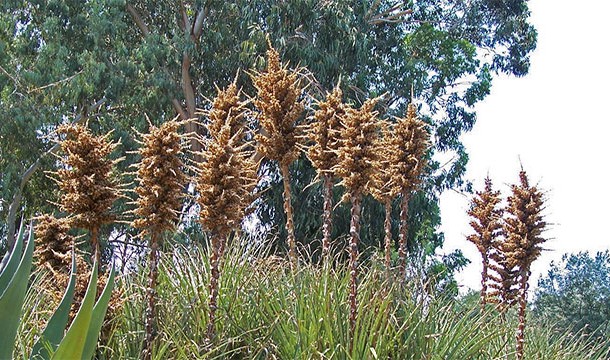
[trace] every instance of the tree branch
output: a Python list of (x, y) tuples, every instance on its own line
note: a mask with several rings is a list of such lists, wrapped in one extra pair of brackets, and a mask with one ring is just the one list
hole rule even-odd
[(131, 15), (138, 28), (140, 29), (144, 36), (145, 37), (149, 35), (150, 31), (148, 27), (144, 22), (142, 18), (137, 11), (131, 4), (127, 4), (126, 7), (127, 12)]

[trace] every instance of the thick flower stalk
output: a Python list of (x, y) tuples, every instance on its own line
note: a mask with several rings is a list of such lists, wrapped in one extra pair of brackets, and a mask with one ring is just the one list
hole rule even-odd
[(211, 246), (210, 266), (211, 274), (209, 288), (209, 318), (207, 334), (210, 341), (214, 336), (220, 273), (220, 260), (223, 255), (225, 240), (231, 231), (239, 228), (248, 208), (254, 200), (253, 192), (257, 182), (257, 176), (258, 164), (254, 162), (250, 143), (246, 142), (245, 127), (236, 126), (244, 121), (245, 104), (239, 101), (228, 107), (223, 106), (234, 97), (233, 84), (225, 91), (219, 91), (212, 108), (208, 115), (210, 122), (207, 126), (210, 137), (205, 145), (205, 150), (202, 154), (203, 160), (198, 166), (197, 188), (199, 195), (197, 201), (200, 207), (200, 221), (203, 227), (210, 232)]
[(508, 243), (517, 245), (514, 250), (505, 255), (517, 263), (519, 288), (518, 297), (519, 310), (518, 311), (519, 323), (516, 337), (517, 341), (516, 354), (518, 359), (522, 359), (523, 355), (525, 338), (526, 314), (528, 282), (531, 273), (530, 266), (539, 257), (543, 249), (540, 245), (548, 239), (541, 236), (547, 225), (542, 214), (545, 208), (544, 204), (545, 200), (543, 193), (534, 186), (530, 186), (528, 180), (526, 172), (522, 170), (519, 175), (521, 184), (511, 185), (512, 195), (508, 197), (507, 216), (505, 220), (504, 231)]
[(399, 238), (399, 275), (403, 281), (406, 275), (406, 268), (408, 224), (408, 206), (410, 197), (413, 191), (417, 190), (421, 183), (426, 164), (426, 155), (430, 146), (430, 135), (424, 122), (418, 118), (415, 103), (409, 103), (406, 117), (397, 119), (393, 132), (393, 136), (389, 137), (388, 147), (395, 150), (388, 154), (388, 160), (390, 176), (392, 187), (392, 192), (398, 192), (401, 196), (400, 205)]
[(314, 113), (312, 122), (307, 129), (308, 137), (312, 143), (307, 152), (308, 157), (316, 169), (319, 177), (322, 179), (324, 204), (323, 208), (322, 245), (322, 257), (326, 262), (330, 255), (330, 244), (332, 229), (333, 185), (334, 174), (333, 173), (333, 168), (338, 162), (339, 137), (342, 129), (341, 118), (345, 113), (345, 105), (342, 101), (342, 92), (338, 84), (333, 91), (327, 95), (325, 100), (318, 103), (318, 108)]
[(156, 335), (155, 313), (156, 305), (156, 291), (158, 272), (158, 251), (165, 232), (174, 229), (179, 218), (179, 213), (182, 203), (183, 189), (187, 180), (181, 158), (183, 154), (183, 142), (179, 130), (181, 124), (173, 119), (164, 123), (158, 127), (151, 125), (148, 134), (140, 134), (142, 147), (138, 151), (142, 159), (137, 165), (136, 179), (138, 184), (135, 190), (137, 196), (135, 214), (136, 218), (133, 222), (133, 227), (141, 229), (141, 236), (149, 238), (149, 273), (148, 286), (146, 294), (147, 302), (145, 325), (145, 337), (143, 353), (143, 359), (152, 359), (152, 343)]
[(333, 168), (341, 180), (340, 184), (346, 189), (342, 201), (350, 200), (351, 205), (350, 236), (349, 252), (350, 256), (350, 286), (349, 290), (350, 312), (350, 325), (351, 333), (353, 337), (356, 324), (357, 308), (357, 280), (360, 234), (361, 197), (369, 193), (375, 169), (373, 165), (375, 158), (375, 149), (376, 139), (379, 135), (379, 125), (378, 113), (374, 110), (376, 99), (372, 100), (368, 99), (359, 109), (347, 108), (346, 113), (342, 120), (344, 127), (341, 133), (341, 142), (338, 153), (338, 164)]
[(277, 51), (270, 44), (267, 53), (267, 69), (263, 72), (257, 72), (253, 74), (252, 79), (258, 95), (254, 100), (254, 104), (258, 111), (256, 115), (260, 123), (261, 131), (255, 136), (258, 143), (258, 151), (264, 158), (277, 162), (283, 179), (284, 195), (284, 209), (286, 217), (287, 237), (287, 242), (289, 250), (289, 258), (294, 269), (297, 263), (296, 244), (292, 211), (289, 167), (300, 155), (300, 142), (303, 137), (302, 128), (298, 126), (298, 122), (303, 115), (304, 101), (300, 100), (302, 89), (296, 72), (288, 70), (287, 65), (282, 65)]
[(38, 265), (46, 268), (51, 271), (56, 279), (59, 274), (66, 280), (71, 264), (71, 250), (74, 239), (68, 232), (71, 228), (69, 219), (65, 218), (57, 218), (52, 215), (46, 214), (37, 217), (35, 228), (35, 239), (36, 245), (34, 255), (38, 260)]
[(477, 192), (475, 197), (472, 198), (468, 214), (472, 219), (470, 224), (474, 231), (474, 234), (468, 235), (467, 240), (471, 242), (476, 246), (482, 257), (482, 271), (481, 290), (480, 294), (481, 300), (481, 306), (484, 308), (487, 300), (487, 285), (489, 281), (488, 274), (489, 270), (490, 254), (493, 248), (493, 244), (499, 236), (502, 228), (502, 219), (503, 211), (499, 206), (501, 201), (500, 192), (493, 190), (491, 178), (487, 177), (485, 180), (485, 187), (483, 191)]
[(101, 267), (101, 251), (99, 241), (99, 230), (102, 225), (114, 221), (114, 217), (110, 211), (114, 201), (120, 196), (116, 185), (111, 176), (114, 164), (120, 160), (112, 160), (108, 158), (118, 144), (108, 141), (110, 133), (103, 136), (94, 136), (84, 125), (61, 125), (56, 132), (65, 135), (65, 139), (59, 143), (64, 154), (61, 158), (64, 167), (56, 172), (57, 179), (62, 195), (60, 201), (61, 209), (71, 214), (72, 224), (77, 227), (83, 228), (89, 231), (93, 257)]

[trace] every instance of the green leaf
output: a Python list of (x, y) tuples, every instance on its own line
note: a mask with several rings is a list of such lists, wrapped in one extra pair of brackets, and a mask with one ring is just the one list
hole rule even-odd
[(51, 358), (52, 359), (83, 359), (83, 353), (91, 321), (97, 288), (97, 261), (93, 265), (93, 269), (89, 284), (84, 298), (80, 308), (74, 320), (70, 326), (64, 338)]
[(76, 258), (74, 248), (72, 248), (72, 266), (70, 279), (67, 288), (59, 305), (49, 320), (43, 332), (33, 347), (30, 359), (50, 359), (51, 355), (48, 350), (54, 351), (63, 338), (67, 323), (68, 323), (70, 310), (74, 295), (77, 275)]
[(105, 287), (100, 297), (94, 307), (83, 354), (83, 359), (90, 359), (93, 357), (96, 347), (99, 335), (114, 286), (114, 280), (116, 272), (113, 264), (109, 277)]
[(21, 254), (23, 247), (23, 222), (22, 226), (19, 232), (18, 239), (15, 244), (12, 252), (8, 252), (4, 255), (6, 259), (8, 256), (8, 261), (4, 269), (0, 274), (0, 294), (3, 294), (18, 266)]
[[(25, 252), (5, 290), (0, 296), (0, 359), (8, 359), (12, 358), (13, 347), (22, 311), (21, 311), (28, 283), (31, 268), (34, 245), (33, 227), (31, 222), (27, 245)], [(18, 237), (17, 243), (23, 243), (23, 226)], [(24, 244), (16, 244), (15, 250)]]

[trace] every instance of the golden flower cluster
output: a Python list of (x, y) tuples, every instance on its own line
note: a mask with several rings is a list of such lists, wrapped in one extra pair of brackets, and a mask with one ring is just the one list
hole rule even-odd
[(337, 155), (339, 146), (339, 138), (342, 128), (341, 119), (345, 114), (345, 105), (342, 100), (342, 92), (339, 86), (336, 86), (331, 93), (329, 93), (324, 101), (319, 102), (318, 107), (313, 116), (313, 121), (307, 131), (309, 139), (314, 143), (308, 148), (308, 157), (319, 173), (330, 173), (332, 169), (336, 164), (338, 159)]
[(35, 241), (36, 245), (35, 252), (35, 256), (38, 260), (38, 265), (46, 267), (53, 273), (69, 271), (71, 262), (71, 250), (74, 239), (68, 232), (71, 228), (69, 219), (65, 218), (57, 218), (51, 215), (46, 214), (38, 217), (35, 227)]
[(255, 136), (258, 143), (258, 150), (264, 158), (280, 162), (280, 166), (289, 165), (300, 156), (300, 145), (303, 130), (296, 124), (303, 114), (304, 106), (304, 101), (299, 99), (302, 92), (297, 73), (293, 71), (289, 71), (286, 65), (282, 65), (277, 51), (269, 45), (267, 65), (265, 72), (257, 72), (252, 77), (253, 83), (259, 94), (254, 101), (254, 105), (259, 111), (257, 115), (262, 131)]
[(375, 99), (367, 99), (359, 109), (348, 107), (343, 118), (343, 123), (344, 127), (341, 133), (341, 139), (338, 154), (338, 162), (334, 169), (336, 174), (343, 180), (339, 183), (347, 189), (342, 201), (348, 200), (350, 195), (360, 194), (361, 195), (368, 193), (370, 189), (375, 170), (373, 166), (373, 162), (376, 158), (375, 149), (376, 140), (379, 135), (380, 122), (378, 118), (378, 112), (374, 110), (377, 100)]
[[(210, 115), (210, 124), (208, 124), (209, 138), (206, 151), (202, 154), (203, 160), (199, 165), (198, 171), (197, 186), (200, 195), (197, 201), (200, 206), (200, 220), (204, 228), (217, 234), (227, 235), (233, 229), (238, 228), (247, 208), (254, 199), (252, 194), (257, 182), (257, 164), (252, 159), (251, 151), (247, 150), (251, 145), (243, 142), (244, 128), (238, 129), (234, 126), (235, 118), (242, 118), (244, 109), (242, 102), (229, 109), (219, 110), (227, 114), (224, 118), (212, 109)], [(227, 97), (226, 92), (220, 92), (218, 97)]]
[[(210, 133), (219, 134), (227, 119), (231, 130), (231, 134), (235, 134), (246, 126), (246, 102), (241, 100), (241, 89), (237, 88), (235, 79), (226, 89), (222, 90), (217, 87), (217, 95), (213, 101), (212, 107), (206, 114), (209, 120), (207, 128)], [(246, 133), (244, 131), (241, 135), (245, 137)]]
[(498, 237), (502, 228), (502, 219), (503, 211), (499, 206), (501, 200), (500, 191), (493, 191), (491, 178), (487, 177), (485, 180), (485, 187), (483, 191), (476, 192), (476, 196), (471, 201), (470, 208), (467, 213), (472, 218), (470, 224), (475, 233), (467, 236), (467, 240), (473, 243), (484, 257), (488, 256), (492, 248), (494, 242)]
[(547, 240), (541, 236), (547, 225), (542, 214), (544, 207), (544, 194), (534, 186), (530, 186), (528, 181), (527, 174), (522, 170), (519, 175), (520, 179), (520, 184), (511, 186), (512, 190), (512, 195), (507, 198), (508, 204), (506, 211), (508, 215), (505, 220), (504, 231), (506, 238), (506, 247), (505, 252), (509, 261), (516, 264), (524, 271), (528, 271), (531, 263), (539, 257), (543, 249), (540, 245)]
[(65, 140), (61, 141), (61, 148), (65, 155), (63, 161), (66, 167), (57, 171), (58, 181), (62, 194), (60, 204), (63, 210), (73, 215), (72, 220), (75, 226), (91, 230), (103, 224), (112, 222), (115, 218), (110, 212), (112, 204), (119, 197), (116, 185), (111, 178), (111, 172), (115, 162), (108, 158), (118, 144), (108, 141), (109, 134), (102, 136), (94, 136), (85, 126), (68, 124), (60, 126), (57, 132), (66, 136)]
[(150, 232), (158, 233), (173, 229), (178, 218), (182, 202), (182, 191), (187, 178), (183, 171), (184, 165), (181, 156), (183, 152), (183, 142), (179, 130), (181, 123), (175, 120), (165, 122), (159, 127), (151, 125), (148, 134), (142, 134), (142, 146), (138, 151), (142, 158), (137, 167), (137, 179), (139, 184), (134, 191), (139, 195), (136, 201), (137, 207), (134, 212), (138, 216), (133, 222), (134, 227), (141, 228), (144, 235)]

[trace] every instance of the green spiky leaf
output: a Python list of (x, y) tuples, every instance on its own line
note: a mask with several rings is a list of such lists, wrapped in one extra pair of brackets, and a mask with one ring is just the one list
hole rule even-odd
[(83, 356), (84, 359), (90, 359), (93, 357), (103, 322), (114, 286), (114, 280), (116, 272), (113, 264), (110, 273), (109, 278), (101, 295), (94, 307), (85, 345)]

